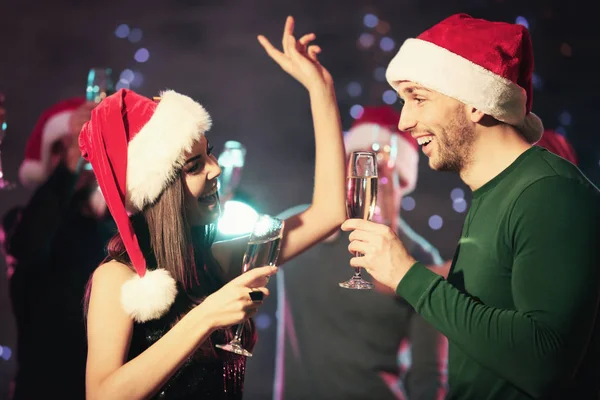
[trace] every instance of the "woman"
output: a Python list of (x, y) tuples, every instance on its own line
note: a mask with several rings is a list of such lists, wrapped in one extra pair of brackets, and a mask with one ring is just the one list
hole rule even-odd
[[(245, 358), (215, 348), (214, 344), (228, 342), (232, 336), (232, 328), (252, 316), (261, 302), (251, 300), (250, 292), (259, 291), (268, 296), (266, 285), (269, 276), (276, 272), (276, 267), (261, 267), (239, 276), (247, 239), (213, 244), (214, 223), (218, 215), (217, 179), (220, 170), (204, 134), (212, 123), (204, 108), (187, 97), (168, 90), (157, 103), (127, 90), (121, 90), (103, 101), (94, 111), (91, 120), (82, 130), (79, 141), (84, 158), (90, 162), (119, 231), (109, 244), (109, 258), (93, 274), (87, 301), (88, 355), (85, 390), (89, 399), (201, 398), (238, 399), (242, 396)], [(340, 121), (331, 76), (317, 61), (318, 47), (307, 45), (316, 38), (312, 33), (296, 41), (293, 35), (293, 20), (290, 16), (286, 22), (283, 37), (283, 52), (278, 51), (261, 35), (258, 39), (270, 57), (307, 89), (310, 95), (316, 142), (316, 168), (313, 204), (305, 212), (287, 220), (279, 262), (283, 263), (309, 248), (338, 228), (345, 218), (344, 199), (344, 153)], [(255, 339), (254, 324), (245, 321), (244, 345), (251, 349)]]

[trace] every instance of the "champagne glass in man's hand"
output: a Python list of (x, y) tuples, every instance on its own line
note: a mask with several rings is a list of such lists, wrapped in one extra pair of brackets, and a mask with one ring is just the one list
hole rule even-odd
[[(347, 188), (346, 205), (348, 218), (358, 218), (367, 220), (371, 220), (375, 209), (377, 197), (377, 185), (378, 181), (377, 164), (375, 159), (376, 155), (372, 152), (357, 151), (351, 154), (348, 165), (347, 180)], [(363, 290), (374, 288), (373, 284), (362, 279), (361, 271), (361, 267), (356, 267), (354, 276), (348, 280), (339, 284), (342, 288)]]

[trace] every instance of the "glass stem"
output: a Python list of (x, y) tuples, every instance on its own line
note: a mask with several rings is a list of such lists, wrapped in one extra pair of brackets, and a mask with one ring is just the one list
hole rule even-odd
[[(358, 280), (362, 279), (361, 271), (361, 267), (354, 267), (354, 274), (353, 279), (357, 279)], [(361, 257), (363, 255), (360, 253), (355, 253), (356, 258), (357, 257)]]
[(239, 325), (238, 325), (235, 333), (233, 341), (235, 342), (239, 342), (241, 341), (241, 337), (243, 328), (243, 323)]

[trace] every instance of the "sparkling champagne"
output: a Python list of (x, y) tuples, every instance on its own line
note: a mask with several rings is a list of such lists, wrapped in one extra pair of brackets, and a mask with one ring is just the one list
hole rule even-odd
[(352, 176), (347, 178), (347, 198), (346, 200), (347, 214), (349, 218), (357, 218), (370, 220), (375, 210), (377, 195), (377, 185), (378, 181), (377, 177), (370, 176), (368, 177), (360, 177)]
[(242, 274), (253, 268), (271, 265), (275, 265), (279, 254), (281, 243), (281, 237), (277, 237), (266, 241), (249, 242), (243, 261), (242, 270)]

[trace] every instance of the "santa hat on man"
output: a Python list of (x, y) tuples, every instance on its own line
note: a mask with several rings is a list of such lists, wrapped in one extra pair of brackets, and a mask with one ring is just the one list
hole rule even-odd
[(52, 148), (55, 143), (61, 139), (71, 134), (69, 123), (71, 116), (76, 109), (85, 103), (85, 98), (76, 97), (62, 101), (47, 109), (43, 112), (36, 124), (28, 140), (25, 150), (25, 157), (21, 164), (19, 171), (19, 178), (22, 184), (26, 187), (32, 188), (46, 181), (52, 172), (50, 163)]
[(211, 118), (203, 107), (187, 96), (171, 91), (162, 92), (160, 101), (156, 102), (129, 90), (122, 89), (105, 99), (93, 110), (91, 120), (84, 125), (79, 138), (79, 144), (84, 158), (90, 162), (110, 211), (115, 221), (131, 262), (137, 273), (135, 277), (124, 283), (121, 293), (121, 302), (124, 309), (138, 323), (158, 318), (168, 311), (174, 301), (177, 291), (176, 282), (166, 269), (160, 268), (149, 271), (128, 214), (140, 211), (157, 200), (160, 195), (175, 179), (185, 160), (185, 155), (211, 126)]
[(424, 32), (416, 38), (406, 40), (387, 68), (386, 77), (391, 86), (397, 89), (400, 82), (411, 81), (458, 100), (518, 129), (526, 140), (532, 144), (539, 140), (543, 131), (542, 121), (532, 112), (532, 76), (534, 63), (531, 40), (528, 30), (521, 25), (477, 19), (465, 14), (456, 14), (442, 21)]
[(541, 139), (535, 145), (545, 148), (551, 152), (569, 161), (574, 165), (578, 165), (578, 161), (577, 156), (573, 147), (569, 141), (562, 135), (552, 130), (548, 129), (544, 131)]
[(398, 130), (400, 114), (389, 106), (367, 106), (360, 117), (356, 119), (344, 138), (347, 155), (354, 151), (372, 151), (377, 150), (372, 145), (390, 146), (390, 151), (395, 152), (395, 167), (400, 179), (400, 186), (403, 195), (410, 193), (415, 189), (417, 181), (419, 158), (419, 148), (417, 143), (408, 132)]

